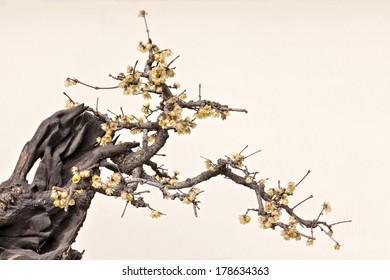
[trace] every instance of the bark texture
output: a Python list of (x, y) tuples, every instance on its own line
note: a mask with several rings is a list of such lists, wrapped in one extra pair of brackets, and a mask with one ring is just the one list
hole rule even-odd
[[(136, 144), (101, 147), (96, 145), (96, 137), (102, 136), (101, 121), (97, 116), (86, 111), (89, 108), (81, 104), (71, 109), (58, 111), (41, 123), (31, 140), (26, 143), (20, 155), (11, 177), (0, 185), (0, 259), (81, 259), (82, 253), (72, 249), (71, 245), (74, 241), (86, 217), (88, 209), (95, 192), (88, 188), (77, 200), (77, 207), (70, 207), (65, 211), (53, 205), (53, 201), (50, 197), (52, 186), (68, 187), (72, 176), (71, 169), (73, 165), (84, 166), (91, 166), (109, 157), (113, 157), (129, 152)], [(33, 181), (29, 183), (26, 179), (35, 162), (39, 162)]]

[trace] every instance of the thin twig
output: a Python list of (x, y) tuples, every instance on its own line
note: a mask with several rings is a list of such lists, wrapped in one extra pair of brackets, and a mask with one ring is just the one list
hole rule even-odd
[(69, 187), (68, 197), (67, 197), (65, 206), (64, 211), (67, 212), (69, 207), (70, 200), (72, 199), (74, 191), (76, 187), (76, 186), (73, 182), (70, 188)]
[(328, 225), (331, 227), (338, 224), (347, 223), (352, 222), (352, 220), (346, 220), (344, 221), (336, 222), (332, 224)]
[(256, 154), (260, 152), (261, 152), (261, 150), (257, 150), (259, 151), (256, 151), (247, 156), (244, 157), (244, 159), (248, 159), (247, 158)]
[(110, 110), (108, 110), (110, 109), (106, 110), (115, 116), (118, 117), (118, 115)]
[(122, 81), (124, 79), (124, 75), (125, 74), (121, 73), (116, 77), (111, 74), (107, 75), (111, 78), (113, 78), (113, 79)]
[(66, 92), (63, 92), (64, 95), (68, 98), (70, 102), (75, 103), (77, 102), (74, 102)]
[(295, 185), (296, 187), (308, 176), (311, 172), (309, 169), (307, 172), (301, 180)]
[(136, 61), (133, 68), (133, 75), (135, 72), (135, 70), (137, 66), (138, 62), (138, 60), (136, 60)]
[(328, 232), (319, 225), (318, 227), (320, 228), (322, 232), (323, 232), (331, 239), (336, 243), (338, 244), (338, 240), (337, 242), (331, 235), (328, 235)]
[(324, 207), (323, 207), (318, 216), (316, 220), (315, 218), (315, 221), (318, 222), (321, 216), (322, 216), (325, 209)]
[(248, 208), (244, 215), (245, 216), (251, 211), (259, 212), (258, 211), (258, 209), (250, 208)]
[(134, 193), (134, 195), (139, 195), (145, 193), (150, 193), (150, 191), (148, 190), (144, 190), (146, 191), (142, 191)]
[(121, 218), (123, 218), (126, 211), (127, 207), (129, 203), (129, 201), (126, 201), (126, 203), (124, 209), (122, 213)]
[(151, 42), (150, 33), (149, 35), (149, 30), (146, 18), (146, 15), (143, 16), (146, 29), (148, 40), (150, 42)]
[(83, 85), (87, 87), (92, 88), (96, 90), (105, 89), (116, 89), (120, 86), (105, 87), (102, 87), (94, 86), (87, 84), (77, 79), (67, 78), (70, 80)]
[(201, 93), (201, 83), (199, 83), (198, 87), (199, 91), (198, 89), (198, 94), (199, 102), (202, 98)]
[(310, 196), (297, 204), (293, 207), (291, 209), (293, 210), (300, 205), (306, 201), (314, 197), (315, 196), (311, 195)]
[(160, 182), (155, 182), (151, 181), (141, 178), (132, 178), (130, 179), (130, 178), (125, 180), (126, 184), (137, 183), (147, 184), (153, 186), (158, 187), (158, 188), (162, 186)]
[(239, 152), (240, 156), (248, 147), (248, 145), (247, 145)]
[(310, 239), (317, 240), (313, 237), (315, 236), (311, 236), (311, 237), (299, 231), (297, 231), (298, 234), (308, 239)]
[(177, 56), (168, 64), (166, 68), (170, 68), (169, 67), (174, 61), (180, 57), (180, 55)]
[(197, 210), (198, 209), (199, 209), (197, 205), (197, 202), (193, 202), (193, 206), (194, 214), (196, 218), (198, 217)]
[(234, 108), (224, 107), (219, 107), (221, 108), (217, 108), (221, 111), (227, 111), (242, 112), (247, 113), (249, 112), (245, 109)]

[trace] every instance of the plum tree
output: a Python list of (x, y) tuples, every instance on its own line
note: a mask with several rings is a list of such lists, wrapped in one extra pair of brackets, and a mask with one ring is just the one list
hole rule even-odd
[[(290, 205), (289, 200), (310, 171), (297, 183), (291, 181), (282, 186), (266, 187), (268, 179), (259, 177), (259, 172), (249, 170), (245, 160), (258, 152), (246, 153), (247, 146), (240, 151), (217, 159), (204, 158), (205, 171), (190, 178), (181, 179), (179, 170), (166, 170), (156, 159), (170, 136), (188, 134), (197, 127), (197, 120), (214, 117), (226, 120), (231, 112), (246, 113), (245, 109), (233, 108), (218, 102), (203, 99), (200, 90), (196, 100), (188, 100), (186, 90), (180, 90), (180, 83), (172, 81), (175, 74), (174, 63), (179, 56), (172, 58), (172, 50), (158, 47), (150, 37), (145, 11), (140, 11), (139, 16), (145, 22), (147, 41), (139, 43), (138, 50), (147, 56), (142, 68), (137, 62), (118, 75), (110, 75), (117, 84), (112, 87), (99, 87), (90, 85), (75, 78), (66, 78), (65, 87), (79, 85), (97, 89), (117, 89), (133, 98), (143, 98), (142, 114), (127, 114), (121, 109), (119, 113), (104, 114), (96, 108), (77, 103), (67, 94), (66, 108), (55, 113), (40, 124), (32, 139), (25, 144), (11, 177), (0, 185), (0, 259), (81, 259), (83, 254), (71, 248), (84, 221), (90, 205), (96, 193), (123, 199), (126, 206), (148, 208), (153, 219), (165, 215), (147, 202), (144, 191), (139, 191), (139, 185), (146, 185), (161, 192), (163, 199), (176, 200), (192, 206), (196, 217), (202, 191), (199, 186), (203, 182), (220, 175), (247, 189), (252, 190), (258, 205), (254, 208), (247, 208), (238, 217), (241, 224), (249, 223), (256, 216), (262, 229), (278, 229), (284, 240), (305, 240), (308, 246), (316, 240), (315, 231), (324, 232), (332, 241), (336, 250), (340, 249), (340, 244), (333, 238), (333, 229), (335, 225), (349, 221), (330, 223), (320, 220), (323, 214), (331, 211), (331, 205), (325, 201), (315, 219), (304, 219), (295, 213), (297, 207), (308, 200), (312, 195), (294, 206)], [(35, 163), (39, 164), (31, 184), (26, 178)], [(131, 133), (134, 141), (120, 141), (121, 134), (126, 131)], [(102, 180), (102, 172), (109, 174), (106, 180)]]

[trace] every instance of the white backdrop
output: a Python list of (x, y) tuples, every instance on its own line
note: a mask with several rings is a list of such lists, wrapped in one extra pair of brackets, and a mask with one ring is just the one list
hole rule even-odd
[(101, 86), (116, 84), (107, 75), (124, 71), (138, 59), (142, 62), (144, 58), (136, 49), (138, 42), (146, 39), (143, 21), (137, 17), (138, 10), (145, 9), (149, 12), (148, 20), (152, 38), (162, 48), (170, 48), (182, 57), (177, 61), (177, 79), (188, 92), (190, 99), (197, 98), (197, 86), (201, 81), (203, 97), (249, 110), (248, 114), (232, 114), (226, 121), (214, 120), (200, 122), (191, 136), (172, 136), (163, 152), (168, 154), (165, 166), (182, 170), (181, 178), (194, 175), (205, 169), (201, 156), (215, 159), (249, 146), (248, 153), (262, 148), (262, 153), (248, 159), (249, 168), (260, 171), (260, 177), (270, 177), (268, 186), (299, 180), (308, 169), (313, 170), (292, 200), (295, 204), (313, 193), (314, 198), (301, 207), (299, 213), (306, 218), (316, 218), (323, 201), (330, 201), (334, 211), (325, 217), (332, 222), (349, 219), (354, 222), (334, 227), (334, 237), (341, 243), (341, 251), (334, 251), (332, 242), (324, 236), (312, 247), (307, 247), (304, 242), (284, 241), (277, 231), (259, 229), (256, 220), (245, 226), (239, 224), (237, 216), (257, 204), (252, 193), (222, 178), (210, 181), (200, 186), (204, 190), (199, 218), (195, 218), (191, 207), (176, 201), (163, 201), (158, 193), (147, 194), (148, 203), (168, 215), (156, 220), (150, 218), (149, 211), (130, 207), (121, 220), (124, 202), (107, 197), (96, 197), (74, 247), (85, 252), (84, 259), (388, 259), (390, 255), (388, 198), (390, 194), (389, 178), (390, 170), (389, 98), (390, 48), (390, 2), (361, 0), (297, 1), (97, 1), (0, 1), (0, 77), (1, 81), (0, 108), (2, 123), (0, 179), (5, 181), (11, 173), (21, 150), (42, 120), (64, 106), (64, 90), (78, 101), (93, 105), (99, 96), (101, 107), (117, 111), (120, 106), (139, 111), (137, 98), (123, 96), (120, 91), (96, 91), (82, 87), (64, 88), (63, 83), (68, 76)]

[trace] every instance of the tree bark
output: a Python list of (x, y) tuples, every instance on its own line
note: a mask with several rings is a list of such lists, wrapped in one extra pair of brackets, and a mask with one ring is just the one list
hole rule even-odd
[[(71, 248), (86, 217), (88, 209), (95, 193), (91, 188), (86, 188), (82, 195), (77, 198), (77, 205), (64, 210), (54, 206), (50, 196), (52, 186), (68, 188), (71, 184), (72, 174), (71, 170), (72, 166), (90, 167), (109, 157), (113, 157), (123, 154), (130, 153), (131, 148), (137, 146), (137, 143), (128, 143), (124, 145), (112, 145), (101, 147), (96, 145), (96, 138), (102, 136), (101, 121), (97, 116), (86, 111), (89, 108), (82, 104), (73, 108), (59, 111), (42, 122), (31, 140), (25, 144), (15, 168), (9, 179), (0, 185), (0, 259), (81, 259), (82, 254)], [(26, 179), (33, 166), (38, 160), (39, 162), (34, 178), (30, 184)]]

